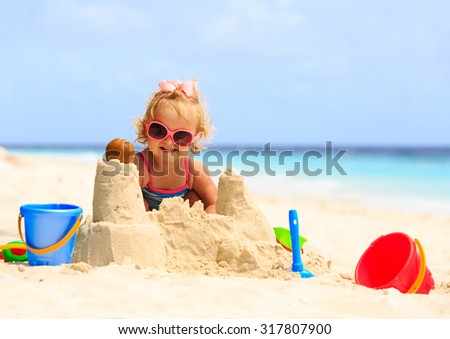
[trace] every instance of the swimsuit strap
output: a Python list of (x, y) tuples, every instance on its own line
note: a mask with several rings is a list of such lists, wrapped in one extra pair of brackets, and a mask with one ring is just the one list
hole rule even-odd
[(152, 190), (159, 192), (176, 192), (183, 189), (187, 188), (191, 188), (189, 186), (189, 173), (190, 175), (189, 166), (189, 157), (186, 156), (184, 160), (185, 163), (186, 181), (184, 185), (178, 189), (170, 190), (161, 189), (157, 188), (151, 186), (151, 178), (152, 178), (151, 174), (150, 167), (147, 160), (142, 152), (138, 152), (137, 154), (144, 162), (144, 164), (148, 171), (149, 175), (149, 180), (147, 184), (147, 187)]
[[(138, 152), (137, 155), (143, 160), (144, 164), (147, 169), (149, 173), (150, 174), (150, 169), (149, 165), (147, 160), (142, 152)], [(147, 185), (150, 186), (151, 178), (151, 174), (150, 176), (149, 174), (149, 180)]]
[(187, 155), (185, 158), (185, 165), (186, 179), (186, 183), (188, 186), (189, 188), (189, 176), (190, 172), (189, 171), (189, 158)]

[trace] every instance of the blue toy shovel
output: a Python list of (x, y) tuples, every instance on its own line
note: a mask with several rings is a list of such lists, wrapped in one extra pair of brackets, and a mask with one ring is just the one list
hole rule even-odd
[(297, 211), (295, 210), (289, 210), (289, 219), (290, 231), (292, 246), (292, 253), (293, 257), (292, 272), (298, 272), (302, 278), (307, 278), (314, 277), (313, 273), (309, 271), (304, 269), (301, 258), (299, 240), (299, 227)]

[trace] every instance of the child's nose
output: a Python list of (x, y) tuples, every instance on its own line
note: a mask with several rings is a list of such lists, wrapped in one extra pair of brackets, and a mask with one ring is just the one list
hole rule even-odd
[(163, 140), (162, 141), (163, 144), (167, 146), (173, 146), (175, 143), (173, 139), (173, 136), (169, 135), (171, 136), (168, 136)]

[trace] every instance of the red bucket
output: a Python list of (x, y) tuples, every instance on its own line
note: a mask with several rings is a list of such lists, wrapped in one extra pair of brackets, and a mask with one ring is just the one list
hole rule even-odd
[(435, 284), (432, 274), (426, 266), (426, 260), (424, 251), (418, 239), (414, 240), (404, 233), (397, 232), (382, 236), (375, 240), (364, 253), (360, 259), (356, 267), (355, 276), (356, 283), (365, 286), (376, 289), (381, 289), (393, 287), (404, 293), (409, 293), (428, 294)]

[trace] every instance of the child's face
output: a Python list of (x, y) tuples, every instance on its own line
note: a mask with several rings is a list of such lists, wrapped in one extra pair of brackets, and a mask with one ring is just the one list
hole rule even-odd
[[(169, 130), (173, 132), (180, 129), (189, 131), (195, 135), (196, 133), (195, 122), (187, 120), (178, 114), (172, 106), (168, 103), (162, 103), (155, 113), (153, 121), (159, 122), (165, 125)], [(181, 146), (174, 143), (173, 139), (168, 135), (164, 140), (156, 140), (151, 138), (147, 135), (148, 150), (152, 151), (154, 157), (168, 159), (173, 158), (174, 155), (180, 155), (181, 150), (186, 156), (189, 146)]]

